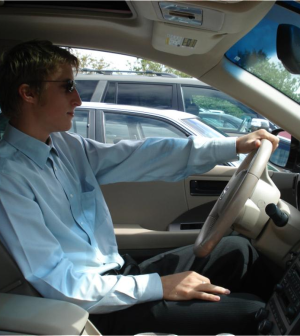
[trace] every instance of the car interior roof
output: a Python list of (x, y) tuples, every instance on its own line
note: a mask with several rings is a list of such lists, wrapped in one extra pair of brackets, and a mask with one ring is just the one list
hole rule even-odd
[[(216, 22), (216, 31), (193, 27), (174, 23), (170, 24), (162, 18), (158, 5), (159, 1), (126, 1), (127, 6), (130, 10), (124, 8), (124, 1), (112, 1), (113, 8), (95, 8), (95, 4), (89, 8), (91, 1), (81, 1), (80, 8), (74, 6), (74, 2), (12, 1), (3, 0), (0, 9), (0, 30), (6, 34), (0, 41), (0, 48), (3, 49), (22, 41), (33, 39), (48, 39), (59, 45), (109, 51), (150, 59), (173, 67), (198, 78), (215, 66), (222, 58), (224, 54), (235, 42), (260, 21), (272, 6), (273, 1), (184, 1), (185, 5), (201, 8), (204, 12), (203, 17), (205, 22), (207, 10), (222, 14), (220, 22)], [(196, 36), (199, 41), (195, 48), (178, 48), (165, 44), (165, 36), (173, 32), (176, 27), (176, 35), (189, 36)], [(185, 56), (183, 63), (181, 56)], [(107, 2), (103, 2), (103, 6), (109, 2)]]

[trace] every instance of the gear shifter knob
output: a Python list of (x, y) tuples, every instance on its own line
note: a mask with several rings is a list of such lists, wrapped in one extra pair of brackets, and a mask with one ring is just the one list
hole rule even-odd
[(265, 209), (266, 213), (273, 221), (276, 226), (281, 227), (285, 226), (288, 221), (289, 218), (287, 214), (281, 211), (275, 204), (271, 203), (272, 204), (268, 204)]

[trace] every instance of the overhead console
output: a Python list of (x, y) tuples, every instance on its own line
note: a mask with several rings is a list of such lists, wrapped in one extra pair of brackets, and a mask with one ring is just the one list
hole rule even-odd
[[(188, 55), (196, 53), (203, 54), (207, 52), (223, 38), (222, 34), (218, 35), (214, 33), (221, 31), (223, 27), (225, 18), (225, 14), (220, 11), (194, 5), (176, 3), (162, 1), (154, 3), (154, 8), (158, 18), (165, 23), (155, 22), (153, 33), (153, 47), (164, 52), (168, 48), (176, 48), (176, 52), (182, 55)], [(201, 38), (201, 43), (199, 39), (199, 29), (204, 30), (201, 34), (205, 34), (206, 38)]]
[(239, 33), (247, 28), (251, 29), (269, 10), (273, 6), (273, 1), (236, 1), (233, 3), (226, 1), (185, 1), (181, 2), (173, 1), (155, 1), (143, 2), (142, 7), (139, 1), (132, 1), (132, 5), (136, 8), (137, 12), (150, 20), (154, 21), (152, 43), (154, 48), (158, 50), (185, 56), (196, 54), (204, 54), (211, 50), (215, 45), (221, 41), (229, 34)]
[(154, 3), (154, 8), (156, 12), (158, 18), (165, 22), (170, 23), (186, 26), (194, 28), (198, 28), (217, 32), (221, 30), (223, 26), (225, 17), (225, 13), (221, 11), (209, 9), (202, 6), (185, 3), (172, 2), (161, 1)]

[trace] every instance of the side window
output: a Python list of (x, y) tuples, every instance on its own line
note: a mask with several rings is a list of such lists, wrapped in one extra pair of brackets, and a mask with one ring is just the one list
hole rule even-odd
[(140, 123), (141, 131), (143, 135), (143, 138), (152, 137), (185, 138), (186, 136), (184, 133), (172, 125), (166, 122), (160, 120), (147, 118), (141, 118)]
[(201, 119), (203, 121), (207, 124), (211, 125), (219, 129), (223, 128), (223, 121), (214, 116), (202, 116)]
[(136, 83), (118, 83), (118, 87), (117, 104), (131, 105), (147, 107), (162, 109), (172, 109), (173, 85), (150, 84)]
[(76, 81), (76, 88), (79, 94), (82, 101), (87, 101), (85, 102), (91, 101), (91, 99), (98, 83), (98, 81), (96, 80), (80, 80)]
[(239, 102), (223, 93), (213, 89), (190, 86), (182, 86), (182, 92), (185, 110), (187, 112), (197, 115), (201, 120), (209, 125), (213, 126), (226, 133), (229, 135), (236, 135), (248, 133), (256, 129), (259, 123), (259, 128), (263, 128), (269, 131), (272, 131), (271, 123), (263, 117), (262, 117), (252, 110)]
[(75, 116), (74, 117), (72, 121), (72, 126), (70, 130), (70, 132), (73, 132), (78, 134), (86, 138), (88, 137), (89, 119), (89, 115), (88, 111), (86, 111), (76, 110)]
[(116, 143), (122, 140), (130, 139), (133, 140), (137, 140), (144, 139), (148, 137), (164, 137), (185, 138), (186, 136), (184, 132), (174, 126), (166, 121), (161, 120), (154, 117), (145, 117), (134, 115), (130, 115), (117, 113), (113, 113), (105, 112), (105, 143)]
[[(130, 139), (130, 129), (135, 127), (134, 126), (130, 119), (131, 118), (124, 114), (105, 113), (105, 126), (104, 124), (105, 132), (105, 142), (108, 143), (116, 143), (121, 140), (128, 139)], [(137, 137), (133, 137), (133, 139), (137, 139)]]

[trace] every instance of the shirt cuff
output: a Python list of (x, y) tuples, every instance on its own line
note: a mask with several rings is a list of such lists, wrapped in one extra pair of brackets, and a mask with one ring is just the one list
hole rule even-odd
[(138, 284), (139, 290), (139, 303), (144, 302), (150, 301), (161, 300), (163, 297), (163, 291), (162, 284), (160, 276), (156, 273), (152, 273), (150, 274), (134, 276)]
[(225, 138), (219, 139), (214, 139), (217, 151), (217, 157), (219, 162), (226, 162), (239, 161), (239, 155), (237, 154), (236, 147), (236, 143), (237, 137), (229, 137)]
[(232, 161), (237, 161), (239, 160), (239, 156), (236, 151), (236, 137), (229, 137), (224, 139), (217, 139), (216, 142), (220, 142), (217, 145), (218, 154), (218, 158), (225, 162), (227, 161), (231, 162)]

